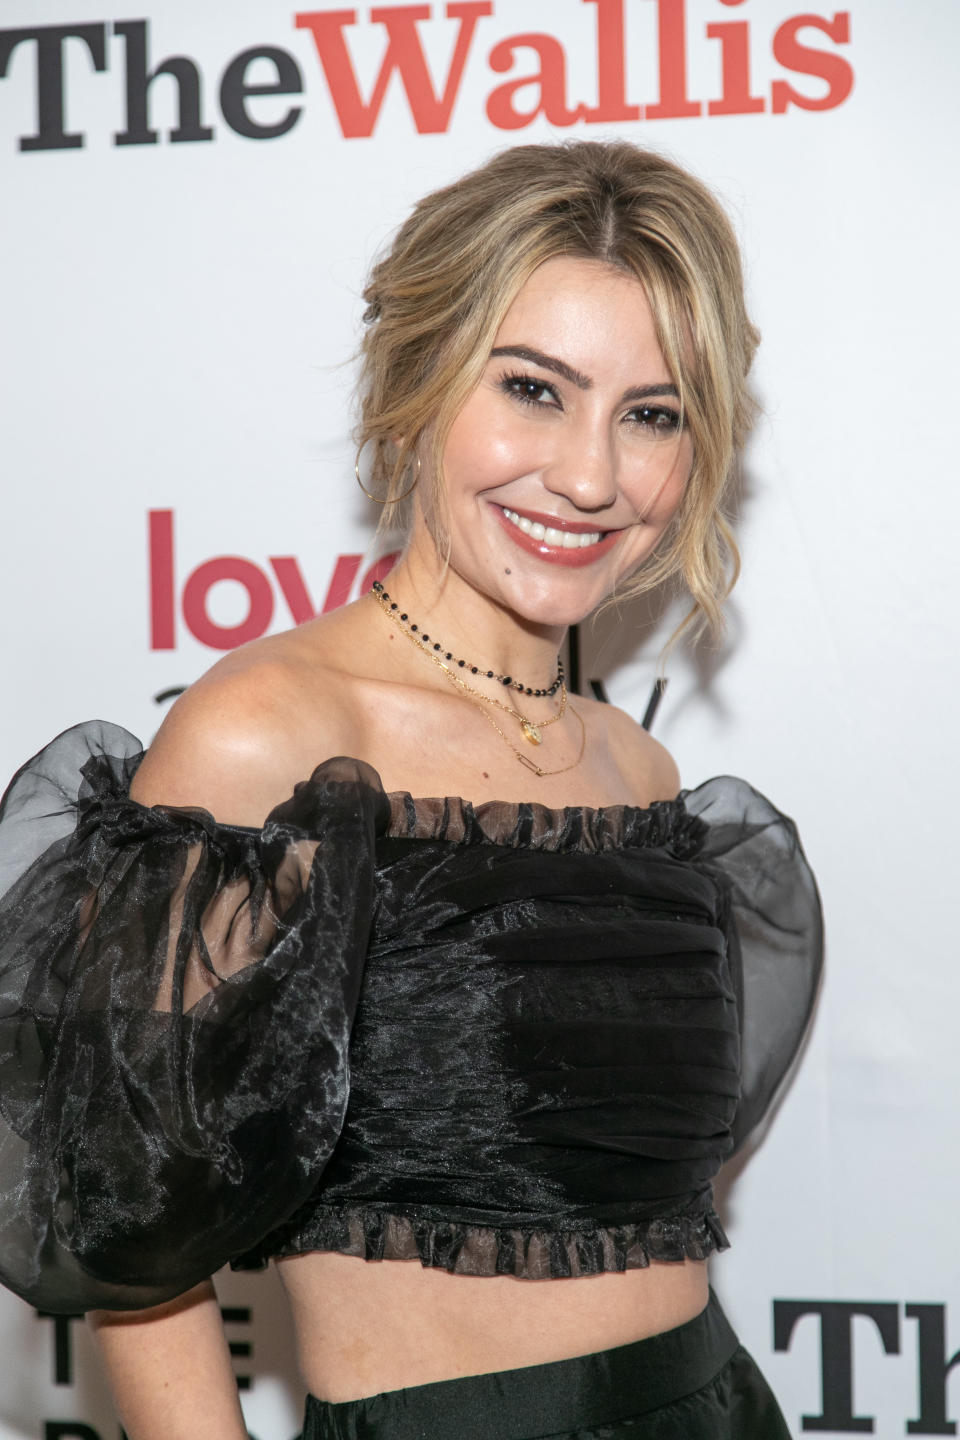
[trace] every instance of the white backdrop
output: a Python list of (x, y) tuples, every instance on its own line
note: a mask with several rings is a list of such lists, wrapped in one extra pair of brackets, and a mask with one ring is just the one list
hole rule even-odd
[[(828, 921), (828, 976), (805, 1061), (765, 1140), (723, 1189), (733, 1249), (714, 1265), (714, 1280), (737, 1327), (768, 1373), (796, 1433), (957, 1434), (960, 1379), (944, 1370), (960, 1341), (956, 1028), (960, 1002), (954, 927), (955, 702), (958, 685), (957, 287), (956, 80), (960, 9), (955, 0), (863, 0), (801, 14), (790, 0), (503, 0), (348, 12), (318, 0), (302, 23), (278, 0), (154, 0), (142, 28), (116, 0), (4, 0), (0, 7), (0, 241), (4, 687), (0, 766), (6, 774), (56, 732), (81, 717), (108, 716), (150, 739), (172, 690), (189, 683), (230, 643), (357, 593), (371, 562), (371, 516), (353, 484), (348, 402), (364, 270), (413, 199), (507, 144), (557, 137), (622, 135), (664, 151), (709, 180), (726, 200), (743, 239), (753, 312), (765, 335), (755, 379), (764, 414), (747, 455), (739, 531), (745, 566), (723, 652), (669, 658), (670, 687), (655, 725), (690, 785), (715, 772), (742, 772), (797, 819), (822, 886)], [(81, 1325), (42, 1319), (6, 1293), (0, 1302), (0, 1440), (116, 1440), (118, 1432)], [(301, 1408), (273, 1276), (226, 1276), (222, 1289), (251, 1431), (261, 1440), (290, 1440)], [(629, 711), (642, 713), (672, 617), (587, 636), (588, 668)], [(150, 85), (144, 117), (136, 69), (144, 45), (147, 68), (184, 56)], [(401, 66), (363, 119), (388, 47)], [(543, 68), (541, 81), (490, 96)]]

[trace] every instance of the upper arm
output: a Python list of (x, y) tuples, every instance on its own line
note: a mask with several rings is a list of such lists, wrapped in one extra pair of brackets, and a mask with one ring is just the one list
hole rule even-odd
[(204, 689), (202, 681), (196, 689), (187, 692), (168, 715), (135, 776), (131, 789), (132, 798), (145, 806), (162, 805), (203, 807), (223, 823), (259, 825), (278, 799), (275, 755), (268, 717), (258, 716), (240, 684), (215, 684)]
[(646, 804), (676, 798), (680, 788), (680, 776), (676, 764), (668, 750), (639, 725), (632, 717), (617, 707), (605, 707), (608, 719), (611, 750), (627, 785)]
[(312, 712), (310, 725), (302, 723), (306, 708), (299, 693), (296, 676), (287, 665), (268, 661), (229, 660), (234, 662), (217, 666), (187, 691), (170, 711), (137, 772), (130, 792), (133, 799), (146, 806), (164, 805), (206, 808), (220, 823), (259, 827), (273, 808), (290, 796), (295, 782), (308, 778), (318, 763), (337, 752), (337, 715), (330, 716), (327, 724)]
[(641, 732), (645, 735), (646, 750), (649, 758), (651, 786), (650, 800), (672, 800), (678, 795), (681, 785), (680, 775), (677, 765), (669, 751), (658, 741), (645, 732)]

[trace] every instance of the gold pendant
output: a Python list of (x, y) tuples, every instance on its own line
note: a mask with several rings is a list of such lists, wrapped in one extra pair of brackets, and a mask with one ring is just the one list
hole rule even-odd
[(542, 734), (539, 728), (534, 724), (525, 719), (521, 719), (521, 724), (524, 736), (532, 745), (540, 745), (542, 742)]

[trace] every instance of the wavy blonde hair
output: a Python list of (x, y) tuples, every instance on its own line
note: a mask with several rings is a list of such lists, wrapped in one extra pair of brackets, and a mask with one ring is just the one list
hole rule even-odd
[(390, 527), (407, 519), (410, 502), (398, 500), (413, 480), (421, 445), (425, 445), (421, 500), (441, 553), (448, 550), (442, 459), (450, 425), (479, 381), (504, 316), (527, 278), (546, 260), (561, 257), (596, 259), (628, 273), (642, 283), (654, 317), (660, 347), (676, 385), (693, 444), (693, 466), (677, 513), (654, 552), (619, 594), (624, 597), (649, 590), (673, 577), (681, 577), (694, 603), (681, 628), (722, 628), (722, 603), (738, 576), (739, 557), (726, 515), (738, 452), (752, 423), (753, 405), (745, 382), (759, 336), (746, 313), (739, 248), (729, 220), (713, 194), (698, 180), (661, 156), (623, 141), (519, 146), (499, 153), (484, 166), (420, 200), (372, 271), (365, 292), (367, 328), (361, 349), (357, 446), (372, 446), (369, 486), (385, 499), (384, 523)]

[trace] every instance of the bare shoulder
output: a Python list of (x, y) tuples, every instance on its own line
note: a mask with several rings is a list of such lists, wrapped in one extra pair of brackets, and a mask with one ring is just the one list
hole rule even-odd
[(625, 711), (614, 705), (580, 699), (577, 704), (584, 710), (584, 716), (604, 737), (609, 758), (621, 777), (625, 794), (629, 795), (632, 802), (642, 805), (675, 798), (680, 790), (680, 776), (676, 764), (668, 750), (641, 727), (639, 723)]
[(274, 806), (289, 796), (295, 783), (307, 777), (322, 760), (349, 750), (344, 741), (350, 733), (351, 689), (338, 669), (336, 649), (325, 646), (321, 637), (293, 631), (245, 646), (217, 663), (180, 698), (165, 719), (138, 772), (131, 791), (133, 798), (146, 805), (200, 806), (224, 824), (260, 825)]

